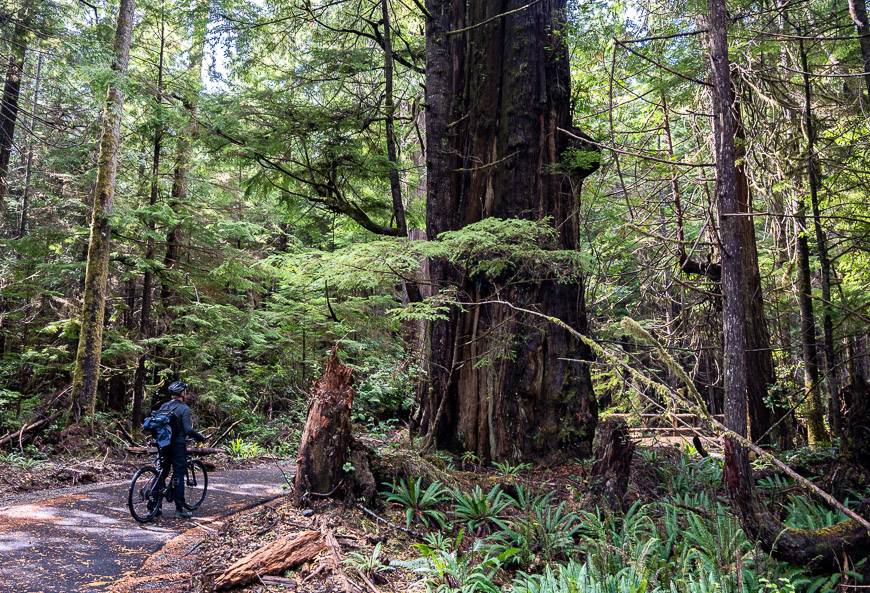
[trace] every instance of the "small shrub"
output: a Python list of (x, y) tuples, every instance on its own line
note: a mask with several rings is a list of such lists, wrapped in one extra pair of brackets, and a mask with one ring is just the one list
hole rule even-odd
[(501, 516), (510, 503), (510, 498), (502, 491), (500, 486), (496, 485), (489, 492), (484, 493), (480, 486), (475, 486), (473, 490), (467, 494), (457, 490), (453, 493), (455, 504), (455, 517), (470, 530), (475, 532), (479, 535), (494, 525), (504, 530), (507, 526)]
[(257, 457), (263, 454), (263, 449), (258, 443), (251, 441), (247, 441), (241, 438), (236, 438), (229, 442), (226, 448), (229, 455), (237, 459), (248, 459)]
[(388, 485), (392, 491), (386, 494), (386, 501), (403, 506), (405, 510), (406, 525), (409, 529), (413, 521), (418, 521), (428, 527), (434, 524), (443, 527), (446, 523), (446, 515), (435, 507), (447, 499), (447, 492), (440, 482), (432, 482), (425, 490), (422, 486), (422, 477), (415, 480), (403, 479)]

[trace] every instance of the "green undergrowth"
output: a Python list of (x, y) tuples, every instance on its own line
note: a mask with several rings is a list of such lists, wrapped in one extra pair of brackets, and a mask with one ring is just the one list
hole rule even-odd
[[(822, 593), (834, 591), (846, 583), (859, 583), (864, 561), (858, 562), (855, 571), (813, 576), (801, 568), (772, 559), (749, 540), (721, 492), (722, 469), (720, 460), (694, 458), (682, 453), (676, 463), (660, 463), (655, 470), (663, 487), (653, 496), (636, 500), (623, 514), (597, 508), (583, 508), (576, 484), (535, 483), (530, 477), (497, 471), (504, 483), (456, 487), (418, 478), (402, 479), (386, 485), (385, 502), (402, 516), (405, 526), (418, 532), (425, 540), (414, 545), (415, 558), (375, 563), (380, 570), (397, 569), (416, 573), (428, 591), (440, 593), (481, 593), (511, 591), (518, 593)], [(782, 495), (781, 509), (787, 525), (814, 529), (836, 523), (842, 516), (793, 491)], [(647, 464), (660, 461), (654, 452), (641, 451)]]

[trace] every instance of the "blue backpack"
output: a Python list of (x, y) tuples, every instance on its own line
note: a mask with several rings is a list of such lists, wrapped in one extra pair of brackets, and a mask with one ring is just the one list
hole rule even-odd
[(146, 430), (151, 432), (157, 442), (157, 446), (161, 448), (169, 445), (172, 439), (173, 427), (173, 415), (164, 412), (154, 411), (144, 421), (142, 427)]

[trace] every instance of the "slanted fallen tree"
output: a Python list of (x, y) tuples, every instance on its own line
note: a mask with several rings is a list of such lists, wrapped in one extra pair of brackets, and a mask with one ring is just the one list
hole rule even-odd
[(0, 449), (10, 444), (22, 447), (24, 442), (34, 437), (40, 432), (51, 426), (53, 422), (62, 416), (64, 412), (64, 402), (72, 388), (68, 386), (46, 398), (38, 407), (39, 412), (36, 417), (24, 422), (20, 428), (9, 432), (0, 437)]

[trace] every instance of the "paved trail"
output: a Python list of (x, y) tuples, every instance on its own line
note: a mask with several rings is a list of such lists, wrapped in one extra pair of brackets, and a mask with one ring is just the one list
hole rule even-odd
[(164, 517), (142, 527), (132, 519), (126, 507), (127, 483), (116, 482), (84, 488), (69, 489), (24, 497), (16, 502), (0, 501), (0, 593), (104, 593), (126, 573), (135, 572), (149, 556), (163, 547), (166, 542), (199, 524), (208, 524), (222, 517), (281, 495), (284, 482), (282, 471), (289, 473), (289, 464), (282, 464), (282, 470), (275, 463), (248, 469), (228, 470), (210, 474), (207, 498), (192, 522), (175, 519), (170, 505), (164, 505)]

